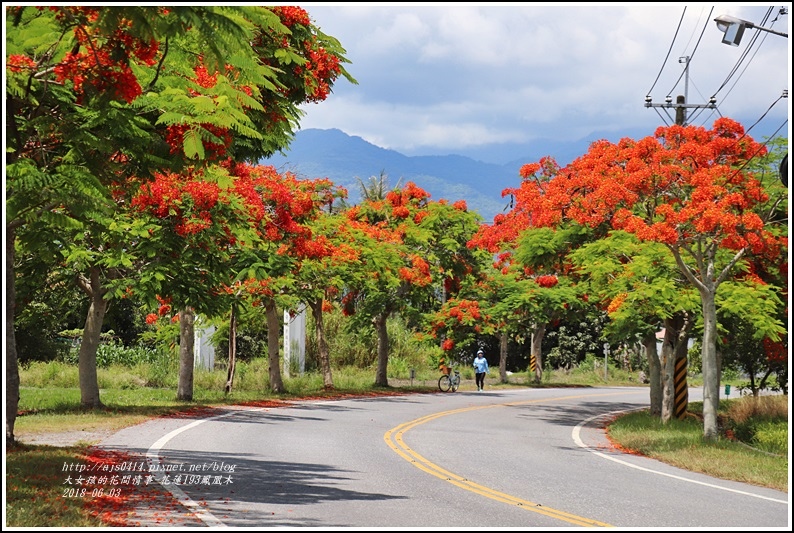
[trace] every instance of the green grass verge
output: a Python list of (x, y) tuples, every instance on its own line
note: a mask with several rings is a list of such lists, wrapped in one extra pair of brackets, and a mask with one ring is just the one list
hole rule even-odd
[[(760, 400), (749, 396), (720, 402), (719, 416), (722, 433), (716, 441), (703, 439), (702, 402), (689, 403), (688, 415), (682, 419), (673, 419), (664, 425), (658, 417), (652, 417), (647, 410), (625, 414), (608, 425), (608, 435), (611, 441), (630, 453), (638, 453), (681, 468), (723, 479), (738, 481), (788, 492), (788, 441), (779, 437), (788, 433), (787, 405), (789, 396), (777, 395), (763, 398), (762, 403), (768, 404), (777, 414), (773, 416), (759, 412), (755, 416), (764, 420), (763, 424), (754, 425), (755, 430), (748, 442), (737, 440), (732, 429), (736, 424), (730, 417), (732, 405), (739, 403), (751, 403)], [(784, 407), (786, 415), (782, 415)]]

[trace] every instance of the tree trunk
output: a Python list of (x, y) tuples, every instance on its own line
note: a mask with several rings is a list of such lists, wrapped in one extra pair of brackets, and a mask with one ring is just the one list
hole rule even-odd
[(329, 350), (324, 328), (323, 314), (322, 305), (324, 299), (320, 298), (310, 302), (315, 325), (316, 340), (318, 348), (318, 356), (325, 390), (330, 390), (334, 389), (330, 360)]
[(98, 383), (96, 360), (96, 356), (100, 341), (103, 322), (109, 303), (104, 299), (105, 291), (102, 286), (99, 267), (92, 267), (89, 274), (91, 279), (80, 278), (78, 284), (90, 298), (90, 302), (80, 346), (79, 351), (78, 365), (79, 383), (81, 394), (81, 407), (92, 409), (102, 407)]
[(652, 416), (661, 416), (662, 410), (663, 395), (662, 390), (661, 363), (657, 349), (657, 344), (655, 332), (651, 331), (644, 337), (642, 342), (644, 346), (649, 368), (650, 392), (650, 412)]
[(194, 312), (192, 308), (187, 307), (179, 313), (180, 332), (179, 365), (177, 400), (192, 401), (193, 397), (194, 367)]
[(732, 261), (724, 267), (721, 274), (715, 277), (715, 270), (714, 259), (715, 249), (708, 246), (704, 253), (697, 255), (697, 260), (700, 271), (698, 277), (685, 264), (677, 248), (671, 247), (674, 256), (679, 269), (698, 290), (701, 298), (703, 325), (702, 347), (701, 358), (703, 378), (703, 439), (713, 441), (718, 438), (717, 416), (719, 405), (719, 389), (721, 373), (720, 364), (717, 352), (717, 335), (716, 292), (721, 282), (728, 274), (732, 266), (738, 262), (747, 249), (743, 249), (736, 253)]
[(388, 313), (382, 313), (374, 318), (374, 324), (377, 334), (377, 367), (375, 381), (376, 386), (388, 387), (387, 369), (388, 363), (388, 344), (387, 319)]
[(500, 379), (501, 383), (506, 383), (508, 382), (506, 370), (506, 364), (508, 348), (508, 342), (509, 338), (506, 331), (502, 331), (500, 335), (500, 352), (499, 367)]
[(545, 336), (546, 323), (536, 324), (533, 331), (531, 352), (535, 359), (536, 363), (534, 379), (536, 383), (540, 383), (542, 379), (543, 367), (543, 362), (541, 350), (543, 337)]
[(701, 291), (703, 322), (702, 362), (703, 372), (703, 396), (704, 438), (708, 440), (716, 440), (718, 436), (717, 415), (719, 404), (719, 392), (720, 374), (717, 355), (716, 344), (717, 326), (715, 296), (716, 288), (708, 287)]
[(225, 387), (225, 393), (228, 394), (232, 389), (235, 371), (236, 357), (236, 330), (237, 322), (234, 305), (232, 305), (231, 310), (229, 333), (229, 338), (227, 380)]
[(14, 434), (15, 420), (18, 412), (20, 381), (15, 336), (15, 272), (14, 268), (15, 252), (15, 228), (7, 224), (6, 243), (5, 271), (6, 283), (6, 300), (5, 304), (6, 312), (5, 328), (6, 332), (5, 346), (6, 352), (6, 391), (5, 395), (6, 401), (6, 448), (14, 447), (16, 443)]
[(270, 388), (272, 392), (278, 393), (282, 393), (286, 392), (282, 379), (279, 362), (279, 355), (281, 322), (280, 322), (275, 301), (272, 299), (268, 299), (265, 305), (267, 323), (269, 372)]

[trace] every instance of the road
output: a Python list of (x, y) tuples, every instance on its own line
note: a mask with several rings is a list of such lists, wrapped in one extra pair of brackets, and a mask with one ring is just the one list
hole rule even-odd
[[(610, 415), (648, 406), (648, 388), (581, 388), (493, 390), (322, 401), (296, 401), (285, 407), (237, 407), (220, 409), (190, 418), (162, 418), (120, 431), (102, 442), (99, 446), (147, 455), (150, 474), (160, 481), (168, 475), (168, 489), (208, 527), (422, 528), (574, 528), (590, 526), (628, 528), (778, 528), (791, 531), (791, 504), (787, 493), (684, 471), (650, 459), (621, 453), (610, 448), (601, 428)], [(700, 390), (691, 389), (690, 401), (699, 400)]]

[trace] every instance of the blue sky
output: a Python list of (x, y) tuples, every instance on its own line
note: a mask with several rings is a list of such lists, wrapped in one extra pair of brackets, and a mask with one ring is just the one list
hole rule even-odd
[(790, 133), (790, 98), (780, 99), (791, 83), (791, 49), (788, 38), (763, 31), (747, 30), (739, 47), (725, 45), (714, 18), (725, 13), (789, 35), (789, 14), (779, 14), (780, 7), (760, 4), (594, 3), (301, 3), (322, 31), (340, 40), (351, 63), (346, 68), (359, 83), (355, 86), (340, 78), (327, 101), (306, 106), (300, 128), (336, 128), (380, 146), (409, 155), (451, 154), (475, 147), (505, 143), (528, 143), (537, 138), (573, 142), (596, 132), (642, 131), (651, 136), (656, 127), (675, 122), (675, 111), (645, 106), (646, 94), (651, 96), (653, 105), (686, 93), (688, 104), (705, 104), (715, 95), (718, 110), (688, 110), (692, 124), (709, 127), (719, 115), (738, 119), (748, 128), (761, 119), (749, 133), (759, 140), (782, 127), (778, 134)]

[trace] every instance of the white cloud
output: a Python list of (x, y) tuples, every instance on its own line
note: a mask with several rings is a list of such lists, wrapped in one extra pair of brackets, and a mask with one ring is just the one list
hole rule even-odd
[[(749, 30), (739, 48), (724, 45), (713, 18), (723, 13), (770, 25), (778, 12), (765, 19), (766, 6), (659, 4), (463, 4), (433, 5), (306, 5), (307, 10), (321, 30), (339, 39), (352, 63), (346, 67), (360, 83), (353, 86), (340, 78), (327, 102), (307, 106), (301, 128), (337, 128), (383, 147), (404, 151), (451, 153), (455, 148), (542, 138), (574, 141), (596, 131), (647, 130), (648, 136), (666, 120), (672, 122), (663, 109), (645, 107), (645, 96), (650, 93), (654, 103), (661, 104), (667, 95), (687, 94), (689, 104), (704, 103), (716, 93), (720, 115), (740, 119), (748, 126), (762, 116), (790, 83), (790, 49), (786, 38), (761, 32), (749, 55), (744, 51), (754, 32)], [(772, 130), (790, 115), (790, 101), (785, 99), (764, 119)], [(718, 114), (700, 111), (699, 117), (709, 127)], [(783, 15), (773, 24), (787, 31), (788, 15)], [(731, 71), (736, 70), (734, 77), (721, 88)], [(744, 52), (747, 58), (736, 67)]]

